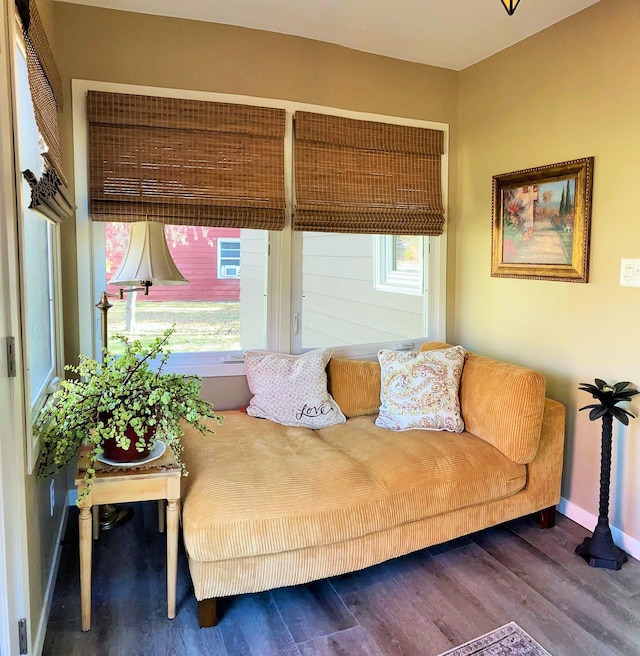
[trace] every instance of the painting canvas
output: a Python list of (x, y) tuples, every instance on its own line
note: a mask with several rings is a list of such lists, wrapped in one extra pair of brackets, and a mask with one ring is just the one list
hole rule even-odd
[(586, 282), (588, 273), (588, 248), (593, 158), (587, 158), (493, 177), (494, 197), (492, 243), (492, 275), (500, 277), (517, 277)]

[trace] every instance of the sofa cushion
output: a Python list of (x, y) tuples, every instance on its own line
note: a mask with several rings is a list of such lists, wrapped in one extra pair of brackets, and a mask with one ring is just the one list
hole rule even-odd
[(345, 417), (327, 390), (327, 382), (326, 367), (332, 353), (331, 349), (318, 349), (297, 356), (270, 352), (245, 352), (244, 360), (248, 386), (254, 395), (247, 409), (247, 413), (252, 416), (266, 419), (289, 426), (303, 426), (314, 429), (338, 423), (344, 423)]
[(391, 432), (374, 426), (375, 416), (352, 417), (345, 423), (314, 431), (304, 428), (283, 426), (235, 412), (227, 412), (222, 426), (212, 426), (217, 434), (204, 436), (186, 425), (183, 456), (190, 475), (183, 479), (182, 519), (185, 545), (191, 560), (212, 561), (286, 551), (347, 540), (456, 509), (510, 496), (523, 488), (526, 480), (526, 467), (511, 462), (494, 447), (468, 433), (434, 433), (427, 441), (421, 431)]
[(330, 360), (327, 368), (328, 390), (346, 417), (368, 415), (377, 413), (380, 405), (380, 391), (381, 387), (380, 364), (376, 361), (355, 360), (335, 357)]
[(464, 431), (464, 424), (460, 415), (460, 406), (458, 394), (459, 384), (465, 358), (465, 351), (460, 345), (440, 350), (428, 350), (416, 352), (381, 350), (378, 355), (381, 367), (381, 405), (376, 425), (387, 429), (399, 431), (414, 429), (431, 430), (445, 430), (458, 433)]
[[(356, 360), (336, 357), (330, 359), (327, 369), (328, 381), (328, 390), (346, 417), (359, 416), (378, 413), (380, 405), (381, 378), (379, 361)], [(426, 342), (421, 347), (421, 351), (447, 348), (452, 345), (439, 342)]]
[(467, 430), (497, 448), (510, 459), (522, 465), (533, 461), (538, 449), (545, 401), (545, 381), (542, 375), (530, 369), (486, 357), (468, 353), (460, 384), (460, 398), (462, 415)]

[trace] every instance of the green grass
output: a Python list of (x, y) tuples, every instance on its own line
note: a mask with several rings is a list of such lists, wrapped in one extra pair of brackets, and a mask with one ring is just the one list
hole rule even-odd
[(138, 339), (146, 346), (175, 323), (176, 330), (169, 343), (169, 350), (173, 352), (223, 351), (240, 349), (240, 335), (239, 302), (209, 302), (203, 301), (181, 302), (164, 302), (144, 301), (135, 303), (135, 320), (130, 333), (126, 329), (126, 300), (111, 300), (113, 306), (108, 312), (110, 342), (109, 348), (112, 353), (117, 354), (123, 350), (120, 342), (112, 338), (117, 334), (125, 335), (129, 340)]

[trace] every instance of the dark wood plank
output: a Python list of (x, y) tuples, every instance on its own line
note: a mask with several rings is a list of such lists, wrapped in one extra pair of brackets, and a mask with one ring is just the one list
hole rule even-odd
[(284, 621), (296, 642), (302, 642), (351, 628), (357, 625), (357, 621), (344, 604), (327, 579), (304, 585), (277, 589), (272, 591), (274, 599)]
[(342, 599), (361, 625), (369, 634), (384, 654), (410, 656), (435, 656), (450, 648), (452, 644), (441, 632), (422, 609), (416, 605), (414, 596), (406, 590), (385, 565), (379, 565), (356, 573), (334, 578), (332, 584)]
[(554, 656), (611, 656), (615, 653), (579, 625), (569, 619), (552, 604), (476, 544), (472, 544), (448, 551), (436, 557), (439, 563), (470, 592), (482, 600), (486, 610), (502, 622), (515, 621)]
[[(77, 509), (70, 512), (43, 653), (47, 656), (84, 656), (93, 654), (120, 656), (174, 656), (185, 654), (286, 656), (371, 655), (409, 655), (432, 656), (509, 621), (515, 621), (556, 656), (617, 656), (630, 653), (640, 656), (632, 617), (640, 618), (639, 562), (631, 560), (618, 572), (589, 568), (572, 550), (588, 532), (560, 515), (554, 529), (542, 530), (531, 518), (513, 521), (506, 527), (479, 532), (361, 572), (303, 586), (257, 595), (242, 595), (225, 601), (228, 608), (218, 628), (198, 629), (198, 611), (182, 546), (178, 562), (177, 619), (166, 619), (165, 537), (157, 533), (156, 503), (135, 504), (135, 516), (129, 524), (101, 535), (95, 546), (92, 630), (84, 634), (80, 629)], [(575, 616), (585, 607), (587, 615), (581, 621)], [(617, 648), (622, 640), (626, 651)]]
[[(474, 536), (476, 543), (517, 577), (559, 609), (568, 617), (617, 653), (627, 656), (638, 656), (640, 652), (640, 618), (599, 590), (597, 586), (586, 583), (583, 579), (561, 565), (505, 527), (498, 527)], [(585, 563), (584, 568), (590, 567)]]
[(43, 652), (44, 656), (83, 656), (93, 654), (120, 656), (159, 656), (192, 653), (205, 653), (214, 656), (228, 656), (218, 628), (200, 631), (197, 620), (197, 606), (191, 585), (184, 550), (180, 548), (178, 563), (177, 616), (175, 620), (166, 619), (166, 536), (157, 532), (157, 503), (135, 504), (135, 515), (128, 524), (101, 534), (99, 540), (94, 543), (92, 613), (92, 628), (88, 633), (80, 630), (79, 581), (77, 538), (77, 510), (71, 510), (62, 550), (60, 566)]
[(619, 603), (633, 613), (640, 616), (640, 594), (632, 596), (626, 599), (620, 600)]
[(442, 554), (460, 547), (469, 545), (474, 543), (473, 542), (470, 536), (465, 536), (446, 542), (429, 547), (428, 550), (432, 555), (437, 555)]
[(529, 519), (516, 520), (507, 524), (512, 531), (585, 581), (597, 586), (599, 590), (619, 601), (640, 593), (640, 562), (631, 557), (619, 572), (598, 568), (585, 567), (585, 561), (575, 554), (575, 547), (583, 541), (591, 532), (558, 513), (556, 526), (551, 531), (541, 531), (539, 526)]
[(481, 598), (473, 594), (444, 568), (437, 558), (430, 554), (426, 549), (403, 558), (391, 561), (386, 565), (412, 599), (417, 608), (434, 623), (452, 645), (458, 645), (484, 634), (509, 621), (506, 615), (497, 616), (487, 609)]
[(270, 592), (265, 593), (241, 595), (232, 599), (225, 611), (224, 620), (218, 625), (229, 656), (269, 656), (273, 655), (292, 656), (299, 656), (300, 652), (282, 618)]
[(299, 644), (302, 656), (385, 656), (385, 653), (381, 651), (365, 629), (359, 626), (348, 629)]

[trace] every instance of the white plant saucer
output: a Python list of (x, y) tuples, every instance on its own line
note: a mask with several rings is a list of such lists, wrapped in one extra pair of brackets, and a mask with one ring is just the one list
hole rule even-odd
[(126, 468), (138, 467), (160, 458), (164, 453), (166, 449), (166, 445), (162, 440), (157, 440), (147, 456), (139, 460), (128, 462), (118, 462), (105, 457), (104, 454), (97, 456), (97, 460), (101, 462), (112, 466)]

